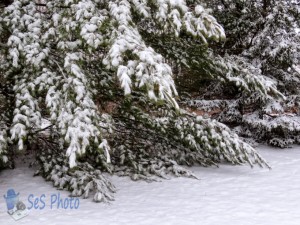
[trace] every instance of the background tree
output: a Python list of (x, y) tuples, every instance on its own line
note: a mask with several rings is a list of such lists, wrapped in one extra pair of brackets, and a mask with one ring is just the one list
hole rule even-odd
[[(257, 75), (261, 75), (267, 80), (276, 84), (278, 90), (285, 95), (280, 98), (274, 98), (266, 95), (262, 95), (259, 91), (249, 92), (243, 92), (219, 81), (211, 79), (207, 81), (204, 86), (192, 101), (187, 101), (188, 104), (199, 109), (203, 108), (212, 111), (217, 107), (221, 108), (218, 115), (214, 116), (220, 121), (232, 126), (240, 135), (260, 141), (267, 141), (271, 144), (283, 147), (290, 145), (292, 143), (298, 143), (299, 129), (298, 117), (299, 111), (299, 71), (298, 67), (299, 61), (299, 3), (296, 1), (258, 1), (229, 0), (221, 1), (214, 1), (206, 2), (208, 7), (212, 8), (213, 13), (220, 23), (224, 26), (227, 36), (226, 42), (223, 44), (216, 43), (210, 46), (212, 51), (235, 68), (239, 68), (237, 72), (240, 76), (247, 70), (250, 77), (254, 77), (250, 74)], [(201, 101), (203, 98), (210, 101)], [(220, 99), (214, 102), (214, 98)]]

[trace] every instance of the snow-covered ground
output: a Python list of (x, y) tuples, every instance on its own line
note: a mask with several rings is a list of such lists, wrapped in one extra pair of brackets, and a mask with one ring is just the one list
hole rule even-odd
[(42, 210), (31, 210), (28, 216), (16, 222), (7, 214), (5, 201), (3, 197), (0, 201), (0, 225), (21, 224), (35, 225), (40, 224), (62, 225), (71, 224), (85, 225), (96, 224), (117, 225), (121, 224), (140, 225), (144, 224), (175, 225), (190, 225), (194, 224), (209, 225), (287, 225), (300, 225), (300, 147), (283, 150), (260, 146), (259, 150), (272, 166), (272, 170), (256, 168), (252, 169), (247, 166), (239, 166), (223, 165), (219, 168), (207, 168), (197, 167), (191, 168), (201, 180), (182, 178), (176, 178), (159, 182), (147, 183), (142, 181), (134, 182), (127, 178), (113, 177), (112, 179), (118, 190), (115, 196), (117, 200), (109, 204), (95, 203), (90, 199), (80, 199), (80, 207), (76, 210), (50, 209), (49, 199), (51, 195), (60, 192), (62, 197), (68, 197), (68, 192), (55, 190), (50, 183), (46, 182), (40, 177), (33, 177), (33, 170), (23, 166), (13, 170), (0, 171), (0, 194), (3, 196), (10, 187), (21, 193), (19, 198), (28, 204), (27, 198), (29, 194), (40, 195), (45, 194), (46, 207)]

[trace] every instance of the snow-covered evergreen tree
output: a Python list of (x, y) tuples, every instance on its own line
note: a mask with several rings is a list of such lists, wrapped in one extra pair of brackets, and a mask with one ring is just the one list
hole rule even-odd
[[(215, 165), (222, 161), (226, 161), (236, 164), (248, 163), (269, 166), (253, 148), (239, 139), (237, 135), (224, 125), (216, 121), (200, 117), (179, 107), (177, 101), (178, 95), (172, 70), (181, 69), (201, 74), (202, 64), (208, 64), (205, 68), (214, 76), (226, 83), (231, 83), (247, 91), (259, 91), (262, 96), (271, 98), (271, 94), (279, 94), (274, 83), (259, 74), (252, 76), (250, 70), (241, 70), (238, 64), (232, 65), (229, 60), (214, 54), (208, 47), (210, 41), (214, 43), (225, 39), (224, 30), (208, 10), (192, 1), (157, 0), (153, 1), (135, 0), (116, 0), (112, 1), (100, 0), (69, 0), (65, 1), (53, 0), (16, 0), (0, 12), (0, 42), (1, 108), (0, 154), (2, 162), (7, 162), (6, 153), (11, 150), (7, 146), (16, 144), (18, 150), (35, 149), (42, 166), (38, 173), (53, 181), (55, 186), (69, 189), (73, 195), (88, 197), (90, 192), (94, 192), (94, 201), (104, 201), (113, 199), (111, 193), (116, 189), (101, 172), (107, 172), (130, 176), (134, 179), (155, 179), (173, 174), (180, 176), (194, 176), (191, 172), (178, 165), (192, 165), (196, 163), (206, 166)], [(200, 52), (200, 56), (191, 54), (191, 49)]]
[[(221, 106), (218, 110), (218, 120), (234, 127), (240, 135), (258, 140), (267, 140), (270, 144), (282, 147), (299, 142), (299, 78), (299, 13), (300, 9), (299, 2), (283, 0), (278, 1), (260, 0), (252, 1), (234, 0), (214, 1), (207, 2), (207, 7), (211, 7), (214, 15), (225, 28), (227, 36), (225, 43), (211, 45), (212, 51), (221, 57), (220, 61), (230, 65), (231, 71), (241, 76), (246, 73), (250, 78), (257, 77), (263, 77), (266, 82), (275, 84), (280, 93), (273, 92), (273, 96), (267, 95), (258, 90), (245, 92), (216, 80), (211, 82), (206, 82), (205, 91), (197, 101), (187, 101), (191, 106), (200, 108), (206, 104), (206, 110), (214, 111), (216, 101), (204, 101), (200, 99), (212, 100), (212, 97), (217, 97), (222, 100)], [(207, 89), (207, 83), (211, 85)]]

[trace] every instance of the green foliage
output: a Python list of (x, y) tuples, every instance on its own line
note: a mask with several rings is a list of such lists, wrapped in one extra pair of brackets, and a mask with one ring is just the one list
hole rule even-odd
[(130, 176), (134, 180), (139, 179), (154, 180), (158, 177), (166, 178), (172, 175), (194, 177), (194, 175), (181, 165), (200, 165), (205, 166), (216, 165), (225, 161), (236, 165), (247, 163), (252, 166), (256, 164), (269, 167), (265, 160), (249, 145), (244, 142), (226, 126), (214, 120), (204, 118), (188, 112), (179, 106), (176, 84), (186, 86), (184, 81), (189, 75), (191, 82), (195, 78), (194, 86), (200, 84), (203, 79), (217, 79), (230, 86), (236, 86), (234, 93), (240, 89), (250, 92), (256, 91), (265, 98), (280, 94), (271, 80), (266, 78), (248, 62), (244, 62), (243, 58), (224, 54), (214, 49), (218, 42), (224, 43), (225, 35), (223, 28), (198, 1), (146, 1), (120, 0), (112, 1), (72, 0), (68, 1), (48, 0), (45, 6), (40, 6), (29, 0), (17, 0), (0, 12), (0, 44), (4, 46), (0, 51), (0, 78), (9, 94), (1, 92), (0, 123), (4, 128), (0, 133), (0, 157), (4, 158), (9, 145), (15, 145), (20, 150), (36, 147), (36, 154), (41, 166), (39, 173), (53, 182), (56, 187), (70, 190), (74, 196), (88, 197), (90, 192), (94, 192), (94, 201), (105, 201), (114, 199), (111, 194), (116, 190), (102, 173), (106, 172)]

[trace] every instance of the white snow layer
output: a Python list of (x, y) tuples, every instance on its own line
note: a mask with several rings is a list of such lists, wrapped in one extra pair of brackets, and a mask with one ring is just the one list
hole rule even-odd
[(300, 147), (285, 150), (281, 150), (268, 147), (258, 147), (261, 153), (274, 168), (270, 170), (257, 168), (251, 169), (247, 166), (240, 166), (222, 165), (218, 168), (212, 168), (193, 167), (192, 169), (201, 180), (185, 178), (176, 178), (159, 182), (147, 183), (142, 181), (134, 182), (128, 178), (112, 177), (113, 182), (117, 187), (116, 200), (110, 204), (93, 203), (91, 199), (80, 199), (80, 207), (76, 210), (50, 209), (49, 196), (59, 192), (62, 197), (68, 197), (68, 192), (55, 190), (50, 183), (44, 181), (42, 177), (33, 177), (34, 170), (24, 167), (19, 167), (13, 170), (7, 170), (0, 172), (0, 195), (5, 195), (8, 188), (13, 188), (20, 193), (20, 199), (28, 205), (27, 196), (32, 193), (36, 196), (46, 195), (46, 207), (42, 210), (31, 210), (28, 216), (16, 222), (7, 214), (5, 201), (2, 196), (0, 203), (0, 225), (21, 224), (36, 225), (40, 224), (63, 225), (70, 224), (74, 225), (89, 224), (97, 224), (116, 225), (120, 224), (141, 225), (145, 224), (174, 225), (190, 225), (194, 224), (209, 225), (287, 225), (300, 225)]

